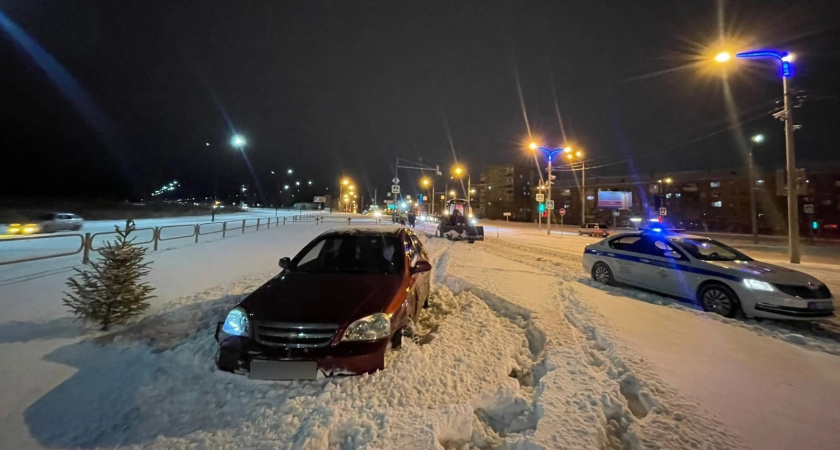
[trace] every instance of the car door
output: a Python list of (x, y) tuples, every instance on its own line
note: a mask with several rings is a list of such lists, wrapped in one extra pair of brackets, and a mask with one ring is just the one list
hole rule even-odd
[[(416, 318), (416, 315), (419, 308), (417, 304), (418, 301), (421, 297), (421, 292), (419, 291), (423, 274), (410, 274), (411, 279), (408, 296), (409, 304), (409, 310), (411, 311), (412, 317)], [(404, 245), (409, 266), (409, 269), (413, 268), (420, 258), (420, 252), (414, 245), (408, 232), (404, 230), (402, 239)]]
[[(428, 297), (430, 290), (430, 286), (431, 272), (424, 272), (417, 275), (419, 293), (418, 291), (420, 301), (425, 301)], [(418, 260), (421, 260), (429, 262), (428, 255), (418, 237), (413, 233), (408, 233), (418, 257)]]
[(687, 276), (690, 276), (690, 263), (686, 255), (669, 243), (667, 238), (663, 236), (646, 236), (643, 249), (645, 254), (639, 261), (645, 267), (639, 271), (640, 279), (645, 288), (670, 295), (684, 297), (688, 295), (690, 290)]
[(636, 272), (640, 269), (635, 265), (640, 255), (638, 243), (643, 236), (636, 234), (615, 237), (607, 243), (611, 250), (604, 255), (610, 260), (615, 280), (621, 283), (631, 285), (638, 285)]

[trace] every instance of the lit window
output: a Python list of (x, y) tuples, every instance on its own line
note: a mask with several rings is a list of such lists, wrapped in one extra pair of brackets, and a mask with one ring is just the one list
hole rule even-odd
[(719, 188), (720, 186), (720, 182), (712, 181), (714, 182), (710, 182), (710, 187), (713, 188)]
[(712, 207), (722, 207), (722, 202), (720, 201), (714, 201), (716, 202), (712, 202)]

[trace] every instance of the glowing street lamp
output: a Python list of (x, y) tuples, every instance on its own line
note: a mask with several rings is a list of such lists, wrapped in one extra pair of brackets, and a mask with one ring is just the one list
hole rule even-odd
[[(787, 52), (772, 50), (757, 50), (738, 53), (734, 56), (743, 59), (775, 59), (780, 63), (784, 104), (784, 110), (774, 114), (774, 117), (784, 121), (785, 129), (787, 188), (788, 228), (789, 248), (789, 261), (796, 264), (800, 263), (799, 239), (798, 194), (797, 190), (794, 137), (794, 128), (791, 96), (787, 80), (792, 77), (794, 56)], [(721, 60), (714, 58), (720, 62), (725, 62), (729, 59)]]
[(243, 147), (247, 144), (246, 139), (241, 135), (237, 134), (232, 137), (231, 141), (231, 145), (235, 148), (242, 150)]
[(467, 199), (467, 216), (471, 216), (471, 198), (470, 194), (471, 188), (471, 176), (464, 167), (460, 165), (456, 165), (453, 169), (453, 172), (460, 180), (465, 172), (468, 179), (465, 195)]
[(731, 58), (731, 54), (727, 52), (720, 52), (715, 56), (714, 60), (720, 63), (728, 62)]

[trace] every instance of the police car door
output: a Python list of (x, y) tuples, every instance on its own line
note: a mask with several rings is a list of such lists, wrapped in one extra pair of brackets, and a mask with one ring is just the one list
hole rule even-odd
[(617, 237), (609, 241), (610, 251), (605, 254), (610, 260), (613, 271), (615, 280), (622, 283), (633, 285), (639, 285), (636, 281), (637, 277), (636, 271), (638, 271), (636, 261), (639, 255), (637, 250), (641, 236), (637, 234)]
[(683, 297), (690, 296), (690, 263), (685, 255), (668, 242), (667, 238), (663, 236), (648, 236), (649, 240), (645, 248), (646, 257), (640, 258), (640, 262), (644, 263), (646, 267), (642, 274), (643, 282), (647, 288), (670, 295)]

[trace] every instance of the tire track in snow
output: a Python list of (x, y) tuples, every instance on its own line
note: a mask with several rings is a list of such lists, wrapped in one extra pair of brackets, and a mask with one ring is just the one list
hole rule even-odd
[[(537, 428), (541, 415), (538, 402), (541, 389), (538, 389), (540, 381), (547, 371), (545, 360), (546, 333), (534, 323), (532, 312), (490, 291), (479, 287), (449, 272), (450, 253), (446, 252), (440, 255), (436, 264), (435, 281), (456, 295), (469, 294), (484, 302), (496, 315), (521, 329), (527, 345), (528, 361), (517, 361), (519, 367), (513, 369), (509, 376), (517, 380), (521, 390), (530, 397), (530, 401), (502, 390), (483, 399), (479, 399), (474, 402), (474, 412), (479, 421), (501, 438), (505, 438), (511, 435), (532, 432)], [(488, 439), (473, 439), (472, 444), (484, 448), (496, 440), (491, 437)], [(453, 251), (451, 243), (446, 249)]]
[[(692, 420), (686, 420), (688, 415), (680, 411), (700, 409), (699, 405), (686, 402), (679, 393), (667, 387), (654, 376), (648, 376), (650, 382), (646, 383), (631, 370), (620, 356), (613, 341), (603, 332), (603, 328), (593, 318), (593, 313), (578, 299), (579, 293), (574, 289), (572, 281), (580, 281), (579, 270), (563, 270), (557, 267), (557, 260), (572, 261), (566, 258), (551, 257), (550, 253), (542, 249), (536, 252), (550, 257), (553, 261), (540, 257), (535, 258), (530, 252), (511, 244), (494, 245), (498, 240), (482, 248), (489, 253), (527, 265), (556, 276), (561, 280), (556, 299), (568, 324), (578, 332), (575, 341), (585, 356), (585, 362), (597, 376), (606, 377), (605, 388), (600, 397), (599, 404), (603, 413), (602, 427), (605, 433), (601, 448), (608, 449), (636, 448), (650, 446), (670, 448), (665, 442), (670, 442), (677, 447), (692, 446), (686, 444), (705, 445), (709, 437), (716, 447), (736, 448), (744, 445), (712, 419), (708, 424), (701, 414), (692, 414)], [(678, 431), (691, 427), (690, 437)], [(663, 403), (675, 405), (675, 411), (671, 412)], [(645, 437), (650, 433), (657, 438)]]

